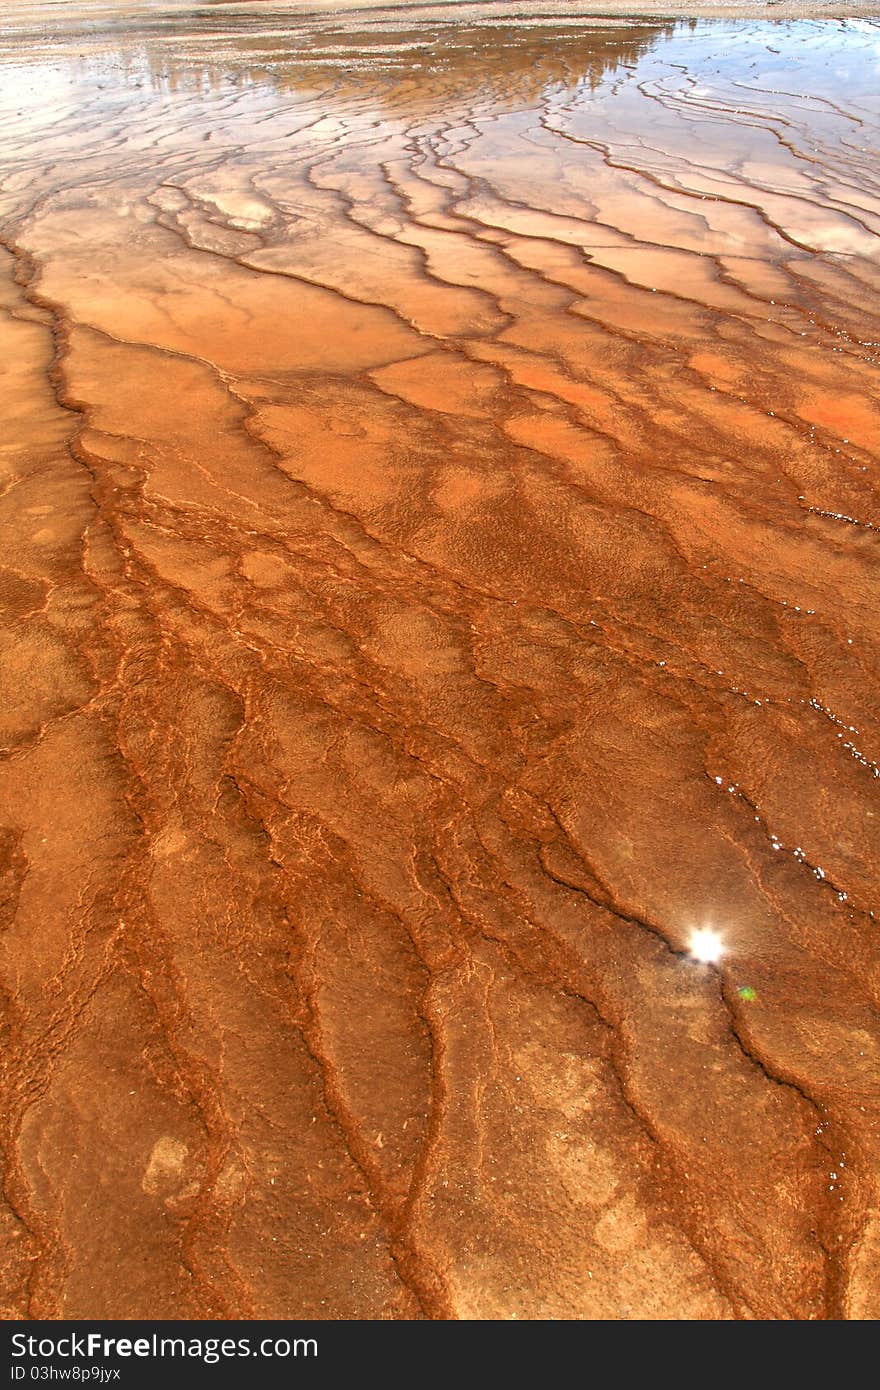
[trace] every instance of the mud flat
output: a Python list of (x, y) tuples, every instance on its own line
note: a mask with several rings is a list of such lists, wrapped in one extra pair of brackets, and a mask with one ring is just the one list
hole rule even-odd
[(0, 31), (0, 575), (5, 696), (0, 731), (0, 975), (4, 1002), (2, 1300), (7, 1317), (138, 1317), (859, 1319), (880, 1316), (880, 1058), (878, 944), (880, 769), (878, 24), (870, 19), (608, 18), (520, 5), (323, 14), (276, 5), (13, 6)]

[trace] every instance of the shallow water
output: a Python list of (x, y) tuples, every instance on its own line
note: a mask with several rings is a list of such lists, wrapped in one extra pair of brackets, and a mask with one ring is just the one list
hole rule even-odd
[(27, 4), (0, 34), (1, 556), (5, 682), (0, 770), (0, 976), (9, 1002), (3, 1292), (10, 1316), (293, 1316), (347, 1318), (866, 1318), (880, 1315), (878, 934), (880, 739), (877, 551), (880, 23), (531, 19), (500, 10), (303, 17), (279, 7), (61, 11)]

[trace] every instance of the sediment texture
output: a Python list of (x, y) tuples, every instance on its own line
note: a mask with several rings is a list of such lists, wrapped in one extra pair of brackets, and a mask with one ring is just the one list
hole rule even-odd
[[(880, 877), (878, 505), (877, 27), (867, 23), (687, 25), (478, 19), (466, 26), (402, 16), (306, 21), (268, 7), (77, 25), (28, 5), (0, 39), (3, 709), (0, 736), (0, 967), (4, 1004), (2, 1301), (10, 1317), (628, 1318), (865, 1318), (880, 1315), (878, 884)], [(711, 927), (725, 945), (717, 967), (692, 959), (691, 933)]]

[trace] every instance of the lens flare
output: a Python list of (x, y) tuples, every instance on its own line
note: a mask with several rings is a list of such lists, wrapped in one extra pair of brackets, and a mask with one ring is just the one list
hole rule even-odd
[(694, 931), (691, 936), (689, 946), (690, 954), (697, 960), (704, 963), (717, 963), (723, 954), (724, 949), (722, 938), (718, 932), (710, 928), (703, 928)]

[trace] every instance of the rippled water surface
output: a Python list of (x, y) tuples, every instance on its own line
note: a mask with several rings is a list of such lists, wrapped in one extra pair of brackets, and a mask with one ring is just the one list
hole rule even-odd
[(65, 9), (26, 4), (4, 19), (0, 44), (0, 547), (5, 698), (0, 715), (0, 971), (10, 1030), (5, 1048), (3, 1295), (10, 1316), (430, 1318), (863, 1318), (880, 1316), (880, 1057), (877, 898), (880, 870), (878, 467), (880, 22), (563, 20), (524, 6), (304, 17), (279, 5)]

